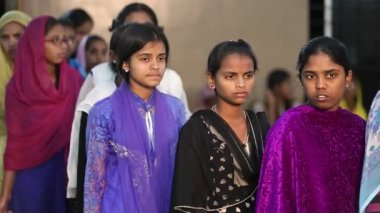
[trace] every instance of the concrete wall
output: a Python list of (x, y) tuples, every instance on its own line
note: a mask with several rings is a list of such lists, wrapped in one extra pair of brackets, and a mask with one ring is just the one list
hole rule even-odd
[[(164, 28), (170, 42), (171, 48), (170, 67), (178, 71), (182, 78), (187, 92), (191, 107), (193, 108), (198, 95), (205, 82), (205, 71), (207, 56), (212, 47), (220, 41), (241, 38), (247, 40), (252, 46), (258, 58), (259, 68), (253, 99), (261, 101), (265, 85), (265, 78), (269, 70), (273, 68), (282, 67), (290, 70), (294, 76), (295, 88), (299, 98), (302, 93), (296, 77), (295, 65), (298, 52), (308, 37), (308, 1), (302, 0), (190, 0), (147, 0), (142, 2), (148, 4), (156, 11), (160, 23)], [(62, 1), (42, 0), (19, 0), (19, 7), (34, 16), (45, 14), (57, 16), (74, 7), (81, 7), (87, 10), (95, 20), (95, 27), (93, 32), (103, 35), (108, 39), (109, 35), (107, 29), (112, 19), (124, 5), (134, 1), (124, 0), (66, 0)]]

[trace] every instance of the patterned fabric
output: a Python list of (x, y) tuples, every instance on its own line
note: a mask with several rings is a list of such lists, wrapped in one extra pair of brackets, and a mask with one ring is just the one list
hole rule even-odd
[(302, 212), (345, 213), (358, 212), (358, 206), (360, 182), (364, 152), (365, 138), (365, 121), (358, 116), (340, 108), (336, 111), (322, 111), (308, 105), (304, 105), (289, 110), (279, 119), (269, 132), (263, 160), (257, 199), (257, 213), (289, 213)]
[(261, 125), (255, 117), (255, 113), (249, 113), (246, 120), (248, 129), (248, 139), (249, 155), (229, 125), (219, 116), (211, 110), (200, 110), (194, 114), (182, 129), (178, 146), (176, 159), (175, 174), (173, 183), (171, 207), (171, 212), (254, 212), (255, 206), (255, 198), (260, 168), (256, 166), (261, 164), (261, 155), (263, 148), (263, 140), (267, 132), (255, 129)]
[[(364, 212), (366, 208), (371, 201), (380, 191), (380, 90), (376, 96), (372, 104), (368, 119), (366, 134), (366, 143), (365, 158), (362, 178), (360, 196), (360, 212)], [(380, 211), (380, 207), (377, 207), (377, 211)], [(380, 203), (379, 201), (376, 203)]]
[[(169, 206), (169, 202), (165, 203), (155, 204), (157, 197), (155, 194), (149, 194), (152, 198), (150, 201), (138, 195), (147, 193), (139, 187), (145, 185), (149, 182), (160, 183), (159, 185), (152, 185), (152, 191), (164, 187), (170, 192), (170, 188), (165, 187), (171, 184), (171, 179), (164, 180), (164, 175), (156, 175), (162, 172), (152, 169), (146, 153), (140, 151), (124, 145), (118, 141), (115, 117), (118, 112), (115, 112), (110, 98), (106, 98), (96, 104), (90, 112), (87, 133), (88, 142), (87, 161), (85, 183), (85, 199), (84, 204), (85, 212), (89, 212), (93, 213), (100, 212), (145, 212), (140, 209), (149, 207), (150, 206), (141, 207), (139, 203), (149, 202), (153, 205), (161, 206), (155, 211), (162, 212), (162, 206)], [(185, 113), (182, 103), (178, 100), (172, 97), (167, 96), (166, 100), (170, 108), (175, 111), (177, 130), (171, 130), (176, 132), (183, 123), (185, 119)], [(149, 112), (154, 116), (156, 112), (155, 105), (150, 101), (145, 102), (137, 97), (130, 99), (138, 109), (140, 119), (145, 120), (144, 116)], [(173, 156), (172, 162), (174, 162), (174, 155), (176, 146), (172, 147), (159, 147), (163, 144), (157, 143), (155, 149), (166, 149), (172, 153), (166, 157)], [(121, 163), (125, 164), (131, 169), (124, 174), (120, 174), (119, 167)], [(123, 189), (124, 181), (127, 180), (130, 185), (127, 189)], [(165, 163), (158, 158), (154, 163), (159, 165)], [(154, 131), (159, 129), (155, 124)], [(160, 137), (160, 132), (156, 132), (157, 136)], [(127, 142), (131, 136), (126, 136)], [(166, 195), (161, 194), (163, 200)], [(128, 204), (133, 202), (133, 205)], [(128, 122), (131, 122), (129, 118)]]

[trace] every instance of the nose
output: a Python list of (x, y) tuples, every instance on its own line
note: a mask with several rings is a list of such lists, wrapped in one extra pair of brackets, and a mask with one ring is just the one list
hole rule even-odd
[(325, 79), (321, 78), (317, 78), (316, 82), (315, 87), (317, 90), (324, 89), (326, 88), (326, 83)]
[(152, 60), (151, 69), (158, 69), (159, 65), (158, 67), (158, 61), (156, 60)]
[(245, 82), (243, 77), (238, 77), (235, 84), (236, 88), (243, 88), (245, 86)]

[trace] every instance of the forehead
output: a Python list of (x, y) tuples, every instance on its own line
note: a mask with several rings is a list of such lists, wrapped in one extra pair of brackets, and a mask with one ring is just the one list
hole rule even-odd
[(125, 22), (128, 23), (137, 23), (141, 24), (148, 23), (152, 23), (151, 17), (145, 12), (143, 11), (137, 11), (129, 14), (126, 18)]
[(45, 35), (48, 36), (55, 36), (64, 35), (64, 27), (62, 25), (58, 24), (54, 26), (48, 31), (49, 32)]
[(136, 52), (136, 54), (148, 54), (152, 53), (161, 54), (166, 52), (165, 49), (165, 47), (162, 41), (151, 41), (153, 42), (148, 42), (143, 48)]
[[(236, 69), (236, 71), (239, 70), (243, 69), (245, 71), (249, 70), (253, 70), (254, 64), (254, 63), (250, 57), (248, 56), (236, 53), (234, 53), (226, 56), (222, 59), (220, 68), (221, 70), (230, 69)], [(229, 71), (235, 71), (233, 70), (226, 70)]]
[(13, 34), (22, 32), (25, 28), (24, 26), (17, 22), (11, 22), (4, 25), (4, 27), (0, 29), (0, 33), (3, 34)]
[(340, 65), (333, 61), (330, 56), (325, 53), (321, 52), (316, 54), (310, 55), (305, 66), (303, 70), (308, 70), (317, 71), (322, 70), (322, 71), (335, 69), (338, 70), (344, 70), (344, 68)]
[(107, 44), (102, 40), (97, 39), (97, 40), (92, 41), (90, 45), (89, 46), (89, 50), (90, 48), (93, 49), (102, 49), (107, 48)]

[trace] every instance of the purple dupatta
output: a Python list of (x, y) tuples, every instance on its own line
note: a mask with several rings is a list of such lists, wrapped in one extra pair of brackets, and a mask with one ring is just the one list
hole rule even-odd
[(127, 84), (123, 83), (115, 92), (111, 97), (112, 108), (114, 113), (115, 124), (116, 140), (113, 146), (123, 150), (122, 154), (118, 154), (118, 167), (121, 183), (124, 207), (129, 212), (148, 212), (152, 213), (157, 212), (169, 212), (171, 185), (175, 158), (175, 154), (179, 128), (176, 121), (174, 113), (167, 101), (168, 97), (155, 89), (150, 99), (145, 104), (145, 106), (152, 104), (153, 136), (153, 141), (149, 140), (147, 127), (145, 124), (146, 109), (138, 106), (137, 101), (143, 101), (139, 97), (132, 92)]

